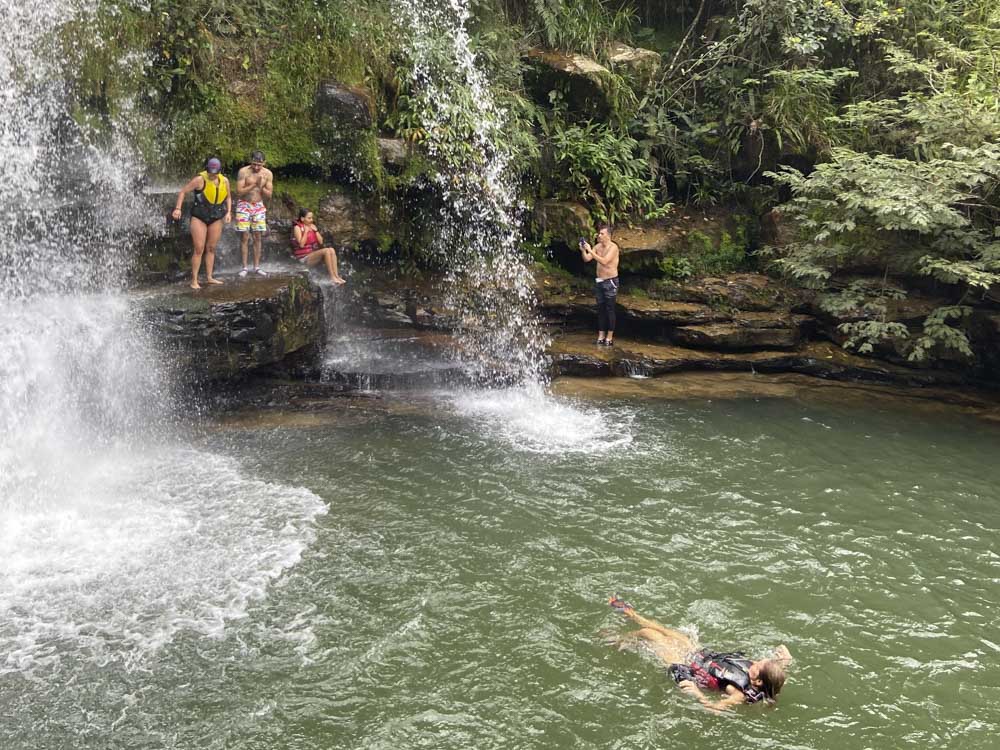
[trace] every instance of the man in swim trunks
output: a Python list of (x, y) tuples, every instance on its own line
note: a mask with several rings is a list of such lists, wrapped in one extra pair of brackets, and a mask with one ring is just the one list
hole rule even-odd
[(265, 199), (271, 200), (273, 192), (273, 173), (265, 167), (265, 157), (261, 151), (253, 151), (250, 164), (240, 169), (238, 173), (237, 186), (236, 230), (241, 236), (242, 270), (238, 273), (242, 277), (251, 272), (248, 266), (248, 247), (250, 236), (253, 235), (254, 253), (253, 273), (262, 276), (267, 275), (260, 267), (263, 235), (267, 231)]
[[(617, 641), (622, 647), (642, 643), (667, 665), (672, 676), (682, 690), (692, 695), (705, 707), (714, 711), (723, 711), (740, 704), (775, 700), (786, 679), (785, 668), (792, 658), (788, 648), (782, 644), (775, 649), (772, 658), (753, 661), (738, 653), (715, 652), (709, 649), (699, 649), (693, 639), (680, 631), (668, 628), (653, 620), (639, 615), (631, 605), (616, 596), (609, 601), (612, 607), (641, 627), (637, 630), (627, 633)], [(720, 700), (711, 700), (702, 689), (717, 691), (723, 694)]]

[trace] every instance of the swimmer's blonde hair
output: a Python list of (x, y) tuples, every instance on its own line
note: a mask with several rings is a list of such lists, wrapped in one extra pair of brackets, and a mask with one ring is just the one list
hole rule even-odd
[(762, 682), (762, 690), (769, 701), (775, 701), (786, 680), (786, 672), (781, 662), (777, 660), (767, 660), (760, 664), (759, 671), (759, 677)]

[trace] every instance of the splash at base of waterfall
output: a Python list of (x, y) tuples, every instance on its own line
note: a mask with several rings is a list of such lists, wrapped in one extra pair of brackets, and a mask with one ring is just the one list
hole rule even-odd
[(0, 649), (5, 655), (0, 672), (37, 673), (58, 665), (64, 657), (121, 663), (124, 669), (137, 664), (183, 629), (214, 637), (222, 634), (227, 620), (242, 618), (251, 602), (264, 597), (269, 583), (296, 562), (313, 537), (312, 519), (327, 511), (324, 502), (307, 490), (248, 479), (233, 460), (199, 451), (152, 445), (112, 448), (76, 478), (71, 491), (47, 507), (3, 509), (0, 513), (0, 544), (4, 562), (0, 574)]

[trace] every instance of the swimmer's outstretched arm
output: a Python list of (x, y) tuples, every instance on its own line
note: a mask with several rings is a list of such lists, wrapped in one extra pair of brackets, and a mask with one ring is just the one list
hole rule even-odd
[(728, 686), (726, 695), (720, 699), (714, 701), (704, 694), (696, 684), (690, 680), (683, 680), (678, 683), (680, 688), (685, 692), (696, 698), (702, 706), (709, 710), (716, 712), (727, 711), (736, 706), (743, 704), (746, 700), (744, 695), (738, 690), (732, 686)]

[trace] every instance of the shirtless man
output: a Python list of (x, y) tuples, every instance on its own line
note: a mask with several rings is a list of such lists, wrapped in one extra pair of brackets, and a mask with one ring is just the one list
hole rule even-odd
[(242, 269), (238, 275), (242, 277), (251, 272), (248, 266), (248, 247), (250, 235), (253, 234), (254, 258), (253, 273), (262, 276), (267, 274), (260, 268), (263, 234), (267, 231), (266, 218), (266, 208), (263, 201), (272, 197), (273, 191), (273, 173), (265, 167), (265, 157), (261, 151), (254, 151), (251, 156), (251, 163), (239, 170), (237, 181), (237, 205), (236, 214), (237, 220), (236, 231), (241, 234)]
[(597, 302), (598, 324), (597, 346), (612, 346), (616, 322), (615, 307), (619, 285), (618, 267), (620, 248), (612, 239), (612, 228), (606, 224), (602, 224), (599, 229), (596, 246), (592, 246), (581, 238), (580, 243), (581, 254), (585, 262), (597, 261), (595, 293)]

